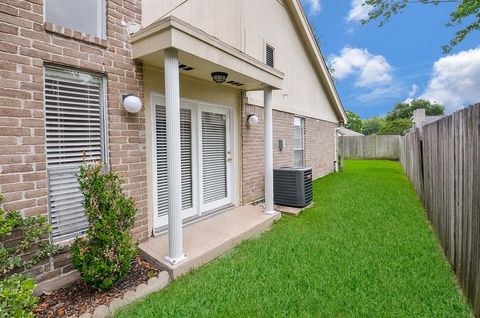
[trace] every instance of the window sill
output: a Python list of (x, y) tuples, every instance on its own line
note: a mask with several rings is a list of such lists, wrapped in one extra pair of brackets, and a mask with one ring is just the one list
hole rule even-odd
[(44, 22), (44, 29), (48, 32), (58, 34), (65, 37), (77, 40), (96, 45), (101, 47), (106, 48), (108, 43), (106, 39), (104, 39), (91, 35), (90, 35), (61, 26), (62, 25), (53, 24), (49, 22)]

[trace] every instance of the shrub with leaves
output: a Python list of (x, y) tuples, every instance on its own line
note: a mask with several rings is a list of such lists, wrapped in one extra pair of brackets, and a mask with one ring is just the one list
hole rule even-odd
[(111, 171), (104, 173), (102, 164), (97, 163), (82, 166), (77, 176), (84, 199), (83, 204), (89, 225), (86, 237), (78, 238), (71, 247), (73, 257), (72, 261), (84, 280), (91, 288), (105, 290), (112, 286), (125, 277), (131, 268), (132, 261), (137, 253), (137, 248), (133, 245), (130, 230), (133, 227), (136, 211), (133, 199), (126, 197), (121, 186), (122, 180), (119, 175)]
[(0, 281), (0, 317), (23, 318), (32, 318), (35, 316), (31, 311), (36, 304), (38, 299), (32, 295), (35, 285), (35, 281), (23, 274), (13, 274), (13, 275)]
[[(18, 211), (7, 211), (0, 208), (0, 317), (33, 317), (31, 310), (37, 302), (37, 298), (32, 295), (33, 290), (35, 287), (35, 282), (25, 274), (19, 274), (17, 273), (28, 269), (47, 257), (58, 253), (61, 249), (59, 246), (51, 244), (48, 239), (48, 234), (52, 231), (45, 216), (31, 216), (23, 219)], [(0, 204), (3, 203), (3, 195), (0, 194)]]

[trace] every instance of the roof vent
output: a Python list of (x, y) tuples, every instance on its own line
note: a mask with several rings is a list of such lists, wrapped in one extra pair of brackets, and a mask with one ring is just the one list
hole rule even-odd
[(179, 63), (179, 69), (185, 71), (190, 71), (196, 69), (192, 67), (184, 64)]
[(245, 84), (235, 81), (229, 81), (226, 83), (236, 86), (242, 86)]
[(274, 47), (273, 47), (268, 44), (266, 44), (266, 51), (265, 49), (266, 55), (266, 64), (271, 67), (273, 68), (274, 66)]

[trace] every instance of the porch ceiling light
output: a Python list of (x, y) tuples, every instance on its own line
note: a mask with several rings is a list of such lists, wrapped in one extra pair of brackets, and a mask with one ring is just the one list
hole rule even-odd
[(228, 76), (228, 73), (222, 72), (212, 72), (211, 74), (213, 81), (220, 84), (225, 82)]
[(136, 96), (132, 95), (124, 95), (123, 98), (123, 106), (127, 112), (131, 113), (135, 113), (139, 112), (142, 107), (142, 102), (140, 98)]
[(247, 116), (247, 121), (249, 125), (254, 125), (258, 124), (259, 121), (258, 116), (255, 115), (255, 114), (251, 114)]

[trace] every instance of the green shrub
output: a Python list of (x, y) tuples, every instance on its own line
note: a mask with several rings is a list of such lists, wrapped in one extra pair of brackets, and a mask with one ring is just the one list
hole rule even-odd
[(38, 299), (32, 295), (35, 285), (35, 281), (23, 274), (13, 274), (13, 275), (0, 281), (0, 317), (5, 318), (9, 317), (14, 318), (33, 318), (34, 314), (30, 311), (37, 303)]
[[(31, 310), (37, 302), (37, 298), (32, 295), (35, 285), (35, 281), (24, 274), (11, 274), (14, 272), (22, 271), (30, 268), (46, 257), (56, 254), (62, 249), (59, 246), (51, 244), (48, 239), (48, 234), (52, 231), (45, 216), (31, 216), (23, 219), (18, 211), (7, 211), (0, 208), (0, 318), (7, 317), (33, 317)], [(0, 204), (3, 203), (3, 195), (0, 194)], [(25, 257), (28, 253), (29, 257)]]
[(122, 180), (116, 173), (112, 172), (103, 173), (103, 165), (95, 164), (82, 166), (77, 177), (84, 197), (83, 205), (89, 225), (86, 237), (77, 239), (72, 246), (71, 250), (73, 255), (72, 262), (90, 288), (103, 290), (107, 289), (126, 276), (130, 269), (132, 261), (138, 250), (133, 246), (130, 231), (134, 223), (136, 211), (133, 198), (126, 198), (121, 186)]

